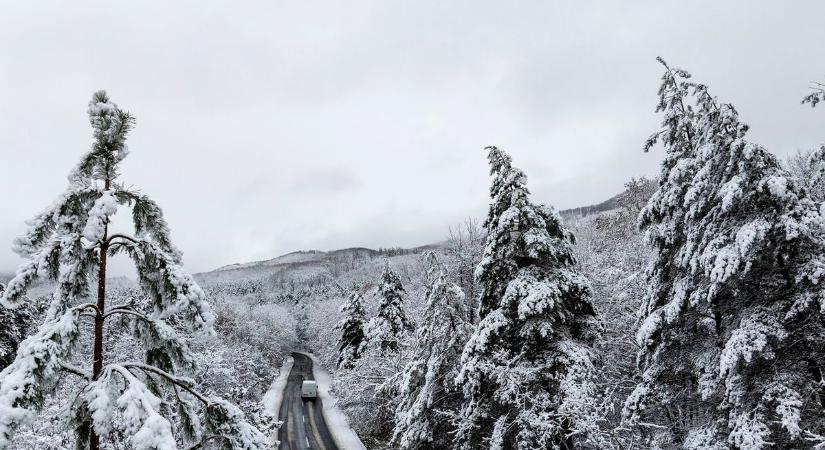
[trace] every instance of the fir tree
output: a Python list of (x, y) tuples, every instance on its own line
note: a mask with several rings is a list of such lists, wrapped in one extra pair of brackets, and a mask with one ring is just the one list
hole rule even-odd
[(625, 416), (633, 422), (653, 422), (655, 432), (650, 445), (665, 446), (675, 443), (690, 449), (746, 449), (811, 447), (804, 433), (823, 434), (825, 399), (822, 368), (825, 363), (825, 330), (822, 319), (825, 306), (821, 279), (825, 273), (823, 219), (816, 204), (782, 168), (774, 156), (761, 147), (744, 139), (748, 127), (740, 121), (733, 105), (716, 102), (703, 84), (690, 82), (688, 72), (669, 67), (660, 59), (665, 68), (656, 111), (664, 114), (663, 129), (647, 140), (646, 150), (661, 139), (665, 152), (658, 188), (639, 218), (656, 255), (648, 273), (649, 288), (642, 311), (644, 320), (637, 334), (642, 379), (625, 404)]
[(338, 347), (339, 352), (338, 365), (338, 369), (351, 369), (356, 361), (360, 358), (365, 344), (365, 313), (362, 296), (358, 289), (354, 287), (348, 299), (340, 309), (344, 317), (337, 326), (340, 331), (340, 335)]
[(448, 420), (461, 399), (461, 391), (455, 384), (462, 349), (471, 331), (463, 292), (458, 286), (448, 281), (446, 272), (432, 251), (425, 254), (428, 266), (428, 286), (426, 294), (426, 307), (421, 324), (416, 334), (416, 346), (411, 359), (401, 374), (400, 402), (396, 410), (393, 442), (403, 450), (449, 448), (451, 431)]
[[(193, 369), (193, 358), (180, 331), (211, 332), (214, 316), (202, 290), (181, 267), (181, 253), (172, 245), (169, 230), (157, 203), (119, 182), (119, 167), (127, 153), (126, 138), (134, 122), (133, 117), (112, 102), (103, 90), (94, 94), (87, 110), (93, 130), (94, 143), (69, 176), (69, 187), (57, 200), (31, 221), (29, 231), (15, 242), (15, 251), (27, 259), (4, 291), (1, 302), (8, 307), (19, 306), (29, 285), (40, 276), (56, 281), (57, 286), (43, 325), (22, 343), (13, 362), (0, 373), (0, 448), (9, 447), (12, 432), (36, 412), (58, 383), (76, 383), (78, 391), (71, 406), (71, 425), (75, 428), (78, 448), (86, 445), (95, 450), (108, 435), (128, 437), (127, 447), (138, 449), (176, 449), (178, 441), (205, 443), (227, 449), (259, 449), (268, 446), (267, 437), (247, 423), (242, 412), (235, 406), (219, 398), (197, 392), (193, 380), (184, 376)], [(106, 259), (119, 253), (127, 254), (135, 264), (141, 287), (150, 299), (148, 308), (106, 304)], [(117, 318), (128, 324), (137, 342), (146, 350), (144, 361), (118, 361), (116, 355), (104, 354), (104, 324)], [(113, 232), (108, 227), (119, 206), (130, 206), (135, 235)], [(80, 362), (89, 347), (79, 340), (90, 321), (92, 326), (91, 361)], [(178, 422), (180, 434), (173, 433), (173, 422)], [(75, 364), (91, 364), (91, 371)], [(97, 281), (96, 292), (92, 292), (91, 281)], [(168, 407), (176, 402), (176, 412)]]
[(487, 147), (492, 177), (490, 209), (484, 225), (488, 235), (482, 260), (475, 273), (480, 286), (480, 322), (463, 351), (460, 378), (466, 396), (456, 442), (462, 448), (497, 448), (501, 449), (544, 448), (569, 449), (595, 439), (595, 412), (593, 408), (592, 353), (590, 346), (595, 313), (589, 299), (590, 289), (588, 282), (578, 271), (572, 248), (574, 237), (562, 224), (559, 215), (551, 208), (531, 203), (524, 173), (511, 165), (511, 158), (497, 147)]
[(378, 288), (378, 293), (380, 297), (378, 315), (369, 322), (368, 329), (368, 341), (384, 352), (389, 351), (393, 352), (398, 350), (404, 333), (412, 329), (403, 308), (405, 291), (399, 277), (390, 267), (389, 262), (384, 265), (381, 283)]

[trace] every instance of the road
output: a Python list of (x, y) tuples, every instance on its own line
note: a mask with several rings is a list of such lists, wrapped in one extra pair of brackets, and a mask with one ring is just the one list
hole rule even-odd
[(303, 380), (314, 380), (312, 369), (313, 361), (304, 354), (292, 353), (294, 363), (287, 380), (283, 399), (279, 413), (279, 419), (284, 423), (278, 432), (279, 450), (303, 450), (307, 449), (320, 450), (338, 450), (328, 430), (322, 414), (322, 405), (320, 397), (313, 400), (301, 400), (301, 385)]

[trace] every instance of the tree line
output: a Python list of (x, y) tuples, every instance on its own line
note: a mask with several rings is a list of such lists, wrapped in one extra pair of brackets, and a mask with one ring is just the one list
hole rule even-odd
[[(577, 240), (553, 209), (532, 202), (524, 173), (512, 165), (512, 158), (496, 146), (486, 148), (492, 177), (489, 211), (483, 225), (484, 245), (472, 277), (478, 292), (469, 299), (457, 282), (467, 277), (461, 273), (449, 280), (435, 252), (426, 254), (425, 309), (416, 330), (408, 332), (399, 299), (404, 290), (386, 267), (377, 292), (381, 301), (377, 316), (368, 321), (364, 316), (361, 287), (356, 286), (342, 310), (345, 318), (339, 323), (339, 374), (349, 383), (373, 384), (374, 413), (391, 446), (402, 449), (651, 448), (721, 449), (825, 448), (825, 334), (823, 182), (825, 148), (793, 155), (785, 164), (764, 148), (747, 139), (748, 128), (733, 105), (718, 101), (704, 84), (694, 82), (689, 73), (660, 61), (664, 69), (656, 107), (663, 124), (644, 144), (644, 152), (660, 144), (665, 153), (658, 180), (632, 179), (620, 199), (621, 211), (596, 217), (595, 226), (612, 245), (594, 251), (620, 253), (616, 258), (632, 258), (634, 265), (647, 265), (644, 278), (610, 280), (610, 270), (602, 270), (606, 279), (587, 279), (573, 250)], [(606, 322), (627, 318), (624, 308), (635, 301), (639, 314), (619, 326), (636, 330), (629, 345), (622, 346), (623, 330)], [(623, 299), (613, 304), (593, 303), (594, 286)], [(639, 227), (648, 246), (644, 249), (632, 248), (635, 230), (628, 223)], [(823, 97), (821, 85), (802, 101), (815, 107)], [(615, 353), (615, 348), (635, 347), (635, 362)]]

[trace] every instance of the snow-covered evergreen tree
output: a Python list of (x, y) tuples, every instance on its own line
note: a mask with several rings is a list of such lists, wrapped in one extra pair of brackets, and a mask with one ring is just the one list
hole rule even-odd
[(574, 237), (562, 224), (559, 216), (552, 208), (534, 204), (530, 201), (525, 175), (511, 164), (511, 157), (497, 147), (487, 147), (493, 178), (489, 211), (484, 225), (488, 234), (483, 258), (475, 273), (480, 286), (480, 321), (463, 352), (459, 381), (463, 386), (466, 398), (456, 440), (458, 447), (472, 449), (577, 448), (596, 438), (592, 353), (589, 343), (593, 340), (594, 311), (589, 299), (590, 289), (588, 282), (578, 271), (572, 248)]
[(748, 127), (740, 122), (734, 106), (718, 102), (702, 84), (690, 82), (688, 72), (670, 67), (660, 60), (665, 67), (657, 111), (664, 114), (663, 129), (648, 139), (646, 151), (660, 139), (666, 150), (658, 187), (639, 219), (656, 254), (648, 274), (649, 289), (642, 312), (644, 319), (637, 334), (642, 379), (625, 404), (626, 418), (652, 427), (651, 447), (678, 444), (688, 449), (719, 449), (810, 448), (805, 433), (821, 435), (825, 429), (825, 385), (822, 372), (825, 357), (823, 278), (825, 271), (823, 220), (820, 210), (771, 153), (744, 139)]
[(340, 335), (338, 347), (339, 355), (337, 364), (339, 369), (351, 369), (356, 361), (360, 358), (365, 344), (365, 311), (363, 302), (363, 298), (358, 288), (354, 287), (348, 299), (341, 308), (341, 312), (343, 316), (337, 327), (340, 331)]
[(403, 450), (449, 448), (451, 444), (450, 416), (454, 414), (461, 398), (461, 390), (455, 384), (461, 353), (472, 328), (468, 320), (464, 294), (458, 286), (448, 281), (446, 272), (432, 251), (424, 255), (427, 261), (429, 286), (426, 295), (426, 308), (419, 328), (416, 333), (416, 346), (411, 359), (401, 374), (400, 399), (395, 416), (394, 442)]
[(380, 299), (378, 313), (369, 323), (367, 332), (369, 343), (384, 351), (398, 351), (403, 335), (412, 328), (403, 308), (404, 303), (403, 296), (405, 292), (400, 278), (397, 273), (393, 271), (387, 261), (382, 274), (381, 283), (378, 287), (378, 292)]
[[(29, 285), (40, 276), (55, 280), (57, 285), (43, 325), (20, 345), (14, 361), (0, 373), (0, 448), (9, 447), (12, 431), (31, 418), (58, 383), (75, 383), (78, 392), (71, 406), (70, 424), (75, 430), (78, 448), (88, 445), (93, 450), (101, 447), (108, 436), (127, 436), (126, 447), (137, 449), (174, 449), (180, 443), (204, 443), (226, 449), (259, 449), (268, 447), (268, 438), (246, 422), (243, 412), (223, 399), (198, 392), (192, 379), (186, 377), (194, 362), (181, 331), (211, 332), (214, 316), (202, 290), (181, 267), (181, 253), (172, 245), (169, 230), (158, 204), (119, 181), (119, 167), (127, 153), (126, 138), (134, 122), (131, 115), (114, 104), (103, 90), (94, 94), (87, 108), (95, 142), (69, 176), (69, 187), (53, 204), (29, 222), (30, 229), (14, 243), (16, 252), (26, 258), (0, 299), (5, 307), (19, 306)], [(151, 301), (145, 309), (131, 304), (106, 305), (106, 258), (119, 253), (126, 253), (136, 265), (140, 285)], [(128, 324), (135, 339), (145, 350), (144, 361), (119, 361), (116, 354), (104, 354), (105, 325), (116, 318)], [(109, 222), (120, 206), (130, 206), (134, 235), (110, 231)], [(91, 324), (93, 342), (79, 342), (78, 337)], [(79, 364), (91, 364), (90, 371)], [(96, 293), (90, 287), (96, 281)]]

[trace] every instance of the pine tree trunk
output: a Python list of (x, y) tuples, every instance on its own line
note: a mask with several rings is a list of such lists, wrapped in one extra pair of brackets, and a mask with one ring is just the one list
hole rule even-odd
[[(105, 303), (106, 271), (106, 267), (108, 248), (108, 224), (104, 224), (104, 231), (99, 251), (99, 259), (97, 311), (94, 326), (93, 363), (93, 379), (96, 380), (102, 371), (103, 365), (103, 332)], [(100, 439), (92, 426), (90, 433), (90, 437), (89, 446), (90, 450), (100, 450)], [(104, 190), (109, 190), (110, 182), (107, 176), (105, 183)]]

